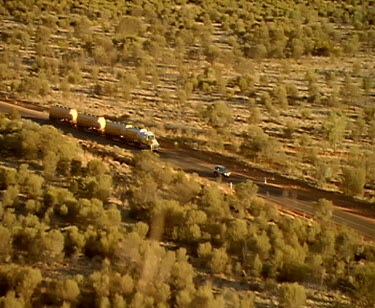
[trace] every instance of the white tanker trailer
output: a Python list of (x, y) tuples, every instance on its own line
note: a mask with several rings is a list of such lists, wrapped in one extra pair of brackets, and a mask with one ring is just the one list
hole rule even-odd
[(119, 123), (107, 121), (104, 131), (107, 135), (124, 141), (125, 143), (134, 144), (142, 148), (148, 148), (152, 150), (159, 150), (159, 144), (152, 132), (147, 131), (147, 129), (141, 129), (137, 127), (130, 125), (126, 125)]

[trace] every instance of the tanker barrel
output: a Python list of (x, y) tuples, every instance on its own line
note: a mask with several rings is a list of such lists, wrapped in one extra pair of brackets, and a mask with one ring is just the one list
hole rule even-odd
[(87, 114), (85, 114), (79, 113), (77, 119), (77, 124), (78, 126), (85, 127), (90, 129), (94, 129), (100, 131), (104, 131), (106, 125), (106, 121), (104, 117)]
[(124, 125), (120, 123), (113, 122), (107, 121), (105, 128), (105, 133), (111, 135), (121, 137), (124, 133), (125, 129), (125, 125)]
[(76, 123), (77, 119), (78, 113), (76, 109), (69, 108), (61, 106), (51, 106), (49, 110), (49, 117), (52, 119), (56, 119), (69, 121), (72, 123)]

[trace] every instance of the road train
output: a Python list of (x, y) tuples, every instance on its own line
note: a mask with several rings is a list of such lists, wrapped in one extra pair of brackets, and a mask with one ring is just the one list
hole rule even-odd
[(130, 144), (135, 145), (141, 148), (146, 148), (156, 152), (159, 148), (159, 144), (153, 133), (144, 128), (135, 127), (131, 125), (127, 125), (117, 122), (110, 121), (101, 116), (98, 116), (90, 114), (80, 113), (75, 109), (56, 105), (49, 108), (49, 120), (57, 122), (64, 123), (75, 126), (83, 130), (96, 132), (120, 141), (126, 144)]

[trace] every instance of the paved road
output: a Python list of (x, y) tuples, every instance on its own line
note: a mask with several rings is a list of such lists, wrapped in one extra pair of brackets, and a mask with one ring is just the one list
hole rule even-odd
[[(309, 216), (313, 215), (313, 206), (317, 199), (316, 194), (307, 192), (301, 194), (294, 191), (268, 184), (253, 179), (250, 174), (234, 173), (229, 180), (225, 178), (224, 182), (236, 184), (251, 178), (259, 187), (259, 195), (264, 198), (276, 203), (293, 211), (302, 212)], [(203, 177), (209, 178), (213, 178), (212, 170), (214, 163), (199, 157), (199, 153), (192, 155), (186, 151), (163, 151), (159, 154), (162, 159), (187, 172), (193, 172)], [(369, 238), (375, 239), (375, 221), (359, 215), (354, 214), (346, 209), (335, 207), (333, 215), (333, 221), (338, 224), (345, 225), (358, 231)], [(50, 124), (47, 113), (42, 112), (14, 105), (4, 102), (0, 102), (0, 111), (5, 112), (10, 112), (12, 108), (16, 108), (22, 117), (33, 119), (41, 124)], [(81, 139), (91, 139), (102, 144), (117, 144), (114, 142), (98, 136), (93, 136), (85, 132), (80, 131), (74, 128), (58, 125), (57, 126), (65, 132), (71, 134), (75, 137)], [(353, 208), (358, 208), (362, 204), (355, 204), (353, 200)]]

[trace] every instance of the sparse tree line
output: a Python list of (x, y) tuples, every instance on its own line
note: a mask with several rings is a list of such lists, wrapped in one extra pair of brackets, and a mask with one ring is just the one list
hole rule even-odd
[[(146, 1), (121, 3), (112, 1), (103, 11), (99, 4), (70, 4), (66, 3), (52, 4), (36, 1), (25, 3), (21, 1), (2, 1), (2, 16), (10, 16), (22, 22), (23, 26), (2, 32), (2, 36), (7, 48), (3, 51), (2, 72), (6, 81), (1, 83), (2, 91), (30, 95), (46, 95), (56, 88), (69, 92), (69, 85), (73, 86), (94, 80), (95, 84), (90, 86), (90, 92), (97, 95), (114, 96), (128, 100), (131, 91), (136, 85), (120, 78), (116, 72), (124, 66), (135, 68), (136, 75), (139, 83), (149, 80), (158, 83), (161, 73), (157, 67), (159, 63), (173, 64), (184, 59), (198, 58), (212, 63), (220, 63), (227, 65), (244, 57), (256, 58), (273, 57), (299, 57), (311, 54), (325, 56), (338, 53), (336, 45), (341, 44), (341, 50), (352, 55), (358, 51), (361, 41), (373, 42), (375, 30), (370, 26), (373, 16), (371, 11), (364, 11), (363, 5), (354, 5), (349, 8), (342, 4), (323, 6), (333, 11), (323, 13), (317, 4), (310, 6), (302, 4), (278, 10), (279, 17), (274, 18), (274, 3), (255, 4), (244, 1), (235, 4), (239, 13), (231, 5), (227, 7), (225, 2), (190, 5), (186, 2), (150, 4)], [(233, 49), (230, 61), (221, 55), (219, 47), (212, 43), (213, 23), (220, 23), (230, 38), (227, 40)], [(362, 37), (356, 34), (344, 39), (330, 22), (341, 20), (348, 10), (353, 16), (353, 21), (361, 29)], [(95, 75), (96, 66), (104, 68), (108, 71), (108, 66), (118, 68), (110, 70), (114, 81), (101, 82), (91, 75), (88, 79), (87, 72)], [(26, 68), (21, 61), (19, 46), (32, 50), (36, 53), (36, 58), (31, 67)], [(62, 35), (66, 31), (75, 48), (69, 48), (61, 41), (54, 43), (53, 35)], [(213, 82), (200, 81), (197, 87), (207, 93), (212, 92)], [(241, 90), (250, 86), (242, 79), (239, 83)], [(98, 26), (102, 28), (103, 33), (93, 30)], [(219, 80), (220, 88), (226, 86)], [(334, 15), (334, 10), (340, 13)], [(350, 19), (344, 22), (350, 24)], [(288, 21), (291, 16), (293, 22)]]
[[(365, 186), (373, 187), (375, 183), (375, 166), (373, 158), (373, 145), (367, 150), (362, 151), (354, 148), (349, 152), (347, 159), (343, 160), (321, 157), (325, 154), (322, 149), (318, 149), (319, 144), (313, 142), (311, 138), (304, 133), (297, 142), (298, 156), (293, 158), (293, 162), (308, 163), (311, 167), (306, 174), (314, 180), (314, 184), (324, 188), (327, 183), (334, 182), (342, 192), (348, 195), (363, 197)], [(249, 106), (251, 117), (248, 130), (242, 133), (242, 141), (239, 146), (238, 151), (246, 157), (255, 162), (276, 166), (278, 170), (283, 170), (287, 172), (290, 167), (288, 163), (289, 159), (282, 150), (282, 146), (278, 139), (270, 135), (263, 129), (256, 125), (261, 112), (254, 102), (249, 101)], [(363, 115), (353, 123), (341, 112), (330, 112), (323, 121), (318, 132), (329, 147), (335, 152), (341, 147), (345, 139), (354, 139), (358, 128), (362, 132), (368, 129), (370, 135), (375, 122), (371, 106), (363, 110)], [(225, 141), (228, 135), (228, 128), (234, 120), (233, 111), (224, 101), (219, 101), (210, 105), (202, 111), (202, 116), (218, 133), (212, 142), (210, 138), (207, 143), (217, 149), (218, 140)], [(292, 139), (296, 128), (292, 123), (286, 123), (283, 134)]]
[[(220, 275), (246, 283), (250, 279), (266, 279), (279, 283), (277, 299), (283, 307), (303, 305), (309, 295), (304, 285), (308, 283), (328, 289), (337, 288), (365, 307), (373, 301), (375, 247), (363, 241), (358, 235), (330, 224), (332, 205), (328, 200), (321, 200), (316, 206), (316, 220), (309, 224), (299, 219), (281, 215), (277, 209), (256, 196), (257, 188), (252, 182), (238, 184), (234, 193), (227, 194), (215, 185), (201, 185), (194, 174), (190, 176), (162, 164), (154, 153), (142, 152), (135, 156), (131, 176), (121, 184), (102, 160), (94, 159), (84, 163), (78, 155), (82, 152), (79, 146), (51, 127), (34, 124), (13, 115), (1, 117), (1, 154), (5, 162), (0, 168), (0, 239), (0, 280), (1, 288), (0, 301), (5, 307), (19, 305), (80, 305), (126, 307), (152, 306), (208, 307), (229, 305), (247, 307), (252, 307), (256, 301), (255, 294), (249, 291), (237, 293), (225, 288), (216, 295), (212, 284), (196, 284), (197, 268), (213, 275)], [(56, 274), (49, 279), (46, 275), (46, 267), (67, 264), (73, 268), (78, 260), (84, 260), (86, 270), (78, 269), (75, 275)], [(63, 159), (63, 169), (46, 167), (43, 153), (47, 150), (55, 155), (57, 164)], [(180, 249), (172, 250), (161, 247), (158, 242), (171, 243)], [(122, 206), (110, 202), (109, 196), (120, 198)], [(118, 185), (125, 189), (125, 193), (118, 194)], [(5, 164), (10, 161), (17, 162), (17, 167)], [(53, 135), (48, 144), (44, 138)]]

